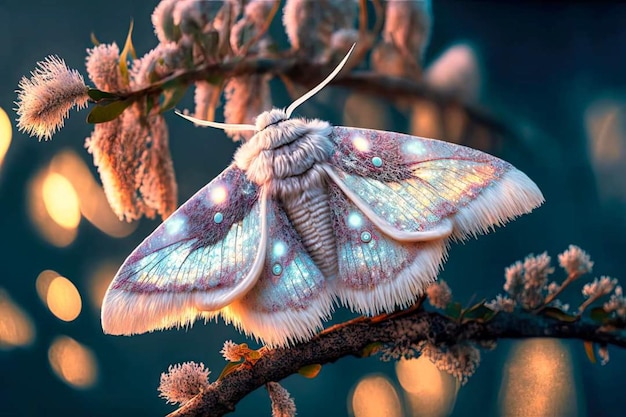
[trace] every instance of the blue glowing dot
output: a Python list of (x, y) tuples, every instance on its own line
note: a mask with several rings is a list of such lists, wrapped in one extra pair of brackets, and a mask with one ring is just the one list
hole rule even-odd
[(426, 150), (423, 144), (416, 140), (411, 141), (407, 142), (403, 145), (403, 150), (407, 153), (409, 153), (415, 155), (420, 155), (425, 154)]
[(282, 267), (280, 263), (275, 263), (272, 267), (272, 271), (273, 275), (278, 276), (282, 273)]
[(348, 225), (352, 228), (357, 229), (361, 227), (363, 223), (363, 219), (357, 212), (353, 212), (348, 215)]
[(170, 235), (177, 235), (184, 232), (186, 224), (186, 217), (182, 214), (178, 213), (176, 216), (172, 216), (165, 224), (166, 232)]
[(214, 222), (218, 224), (222, 222), (223, 220), (223, 214), (220, 212), (216, 212), (213, 218)]
[(372, 240), (372, 236), (370, 232), (366, 231), (365, 231), (361, 233), (361, 238), (362, 242), (367, 243), (368, 243)]
[(383, 164), (383, 160), (379, 157), (373, 157), (371, 161), (372, 161), (372, 164), (376, 167), (381, 167)]
[(287, 251), (287, 247), (284, 242), (280, 241), (276, 241), (273, 246), (273, 256), (277, 258), (281, 257), (285, 255)]

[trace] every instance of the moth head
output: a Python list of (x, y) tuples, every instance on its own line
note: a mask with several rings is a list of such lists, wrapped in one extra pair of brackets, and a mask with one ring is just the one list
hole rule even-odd
[(256, 117), (254, 125), (250, 124), (230, 124), (203, 120), (175, 111), (176, 114), (199, 125), (212, 127), (225, 130), (246, 130), (259, 132), (271, 125), (274, 125), (288, 119), (296, 108), (321, 90), (332, 81), (345, 65), (356, 45), (354, 43), (346, 55), (333, 71), (319, 84), (314, 88), (298, 99), (285, 109), (273, 109), (262, 113)]

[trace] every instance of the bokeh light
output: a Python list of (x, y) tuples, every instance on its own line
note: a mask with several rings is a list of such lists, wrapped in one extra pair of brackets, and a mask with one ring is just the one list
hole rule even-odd
[(457, 103), (447, 105), (442, 114), (445, 120), (444, 122), (445, 130), (444, 136), (440, 139), (455, 143), (461, 143), (463, 139), (463, 135), (468, 125), (469, 120), (466, 111)]
[(47, 305), (47, 295), (50, 284), (54, 279), (60, 276), (60, 274), (53, 270), (43, 270), (38, 276), (35, 282), (37, 292), (39, 297), (44, 304)]
[(110, 236), (119, 238), (127, 236), (133, 232), (137, 226), (137, 222), (129, 223), (119, 220), (110, 207), (105, 194), (102, 188), (98, 183), (82, 158), (72, 150), (67, 149), (56, 154), (50, 163), (49, 170), (54, 173), (60, 174), (68, 180), (75, 190), (78, 197), (80, 211), (85, 218), (97, 228)]
[(390, 122), (389, 117), (389, 104), (384, 101), (362, 93), (351, 93), (345, 101), (342, 121), (345, 126), (351, 126), (372, 129), (384, 130), (388, 127)]
[(606, 201), (616, 200), (617, 201), (626, 202), (626, 181), (622, 181), (626, 176), (626, 101), (611, 99), (600, 99), (591, 103), (585, 113), (585, 119), (588, 142), (588, 147), (596, 178), (596, 183), (600, 196)]
[(71, 183), (63, 176), (57, 173), (51, 172), (44, 178), (42, 189), (42, 194), (44, 205), (50, 216), (56, 223), (66, 229), (73, 229), (77, 228), (80, 221), (80, 213), (78, 196)]
[(424, 78), (425, 82), (438, 90), (468, 101), (473, 101), (477, 100), (480, 90), (481, 78), (479, 62), (475, 50), (471, 45), (465, 44), (456, 44), (447, 49), (428, 67), (424, 73)]
[[(56, 201), (62, 197), (54, 194), (54, 190), (48, 189), (49, 199), (46, 204), (44, 197), (44, 184), (49, 174), (48, 169), (41, 169), (31, 181), (28, 188), (28, 201), (29, 213), (31, 220), (37, 231), (46, 241), (55, 246), (60, 247), (65, 247), (71, 244), (77, 236), (77, 228), (68, 228), (61, 225), (51, 216), (50, 211), (56, 212), (59, 207), (63, 207), (65, 203)], [(63, 218), (66, 215), (61, 212), (57, 214), (59, 219)], [(48, 188), (55, 185), (53, 179), (53, 183), (48, 185)], [(61, 181), (63, 187), (68, 184)]]
[(68, 279), (59, 275), (56, 271), (46, 270), (40, 273), (36, 281), (36, 288), (39, 296), (44, 303), (55, 316), (64, 321), (71, 321), (77, 318), (81, 311), (82, 307), (82, 302), (80, 294), (72, 282)]
[(58, 377), (69, 385), (78, 388), (88, 388), (94, 385), (97, 380), (98, 372), (98, 368), (95, 356), (91, 350), (70, 337), (64, 336), (58, 336), (52, 343), (48, 351), (48, 358), (52, 369)]
[(531, 416), (535, 417), (564, 416), (578, 416), (578, 399), (576, 392), (576, 385), (569, 351), (561, 341), (550, 339), (531, 339), (519, 343), (512, 350), (506, 363), (500, 394), (500, 407), (502, 415), (511, 416)]
[(416, 100), (411, 111), (411, 134), (419, 137), (434, 138), (441, 138), (443, 135), (443, 116), (439, 107), (430, 101), (424, 100)]
[(2, 166), (3, 161), (6, 154), (10, 145), (12, 138), (12, 126), (9, 118), (6, 112), (0, 106), (0, 166)]
[(55, 316), (64, 321), (71, 321), (77, 318), (81, 311), (82, 307), (82, 302), (79, 292), (71, 281), (64, 277), (58, 276), (50, 283), (46, 299), (48, 307)]
[(31, 219), (37, 230), (47, 242), (59, 247), (65, 247), (72, 243), (76, 237), (81, 214), (98, 229), (112, 237), (125, 237), (132, 233), (137, 227), (137, 223), (127, 223), (119, 220), (110, 207), (102, 188), (97, 182), (84, 161), (73, 150), (64, 150), (55, 155), (48, 166), (40, 170), (31, 181), (29, 188), (29, 212)]
[(109, 285), (115, 275), (121, 264), (121, 263), (110, 261), (105, 261), (96, 267), (89, 279), (89, 294), (92, 305), (98, 310), (101, 308), (104, 296)]
[(396, 372), (402, 388), (406, 391), (413, 416), (426, 417), (445, 416), (450, 414), (454, 405), (458, 388), (458, 383), (456, 379), (448, 373), (441, 371), (426, 357), (420, 357), (415, 359), (402, 359), (396, 363)]
[(353, 416), (358, 417), (377, 417), (381, 416), (392, 417), (401, 417), (403, 414), (399, 396), (394, 386), (385, 376), (379, 375), (369, 375), (360, 380), (354, 389), (349, 406)]
[(21, 347), (30, 345), (33, 341), (35, 337), (35, 328), (32, 320), (25, 311), (16, 304), (5, 290), (0, 288), (0, 349), (10, 349), (16, 347)]

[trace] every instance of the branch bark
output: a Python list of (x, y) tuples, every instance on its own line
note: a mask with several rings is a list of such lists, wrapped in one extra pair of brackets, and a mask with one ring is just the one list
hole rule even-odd
[(425, 340), (435, 344), (452, 344), (464, 341), (489, 341), (501, 339), (512, 339), (546, 337), (565, 339), (578, 339), (605, 345), (609, 344), (626, 348), (626, 336), (625, 332), (605, 330), (597, 323), (585, 318), (572, 322), (566, 322), (525, 312), (500, 313), (488, 322), (471, 321), (463, 323), (436, 312), (417, 310), (412, 312), (357, 319), (332, 327), (308, 342), (288, 348), (268, 349), (255, 364), (243, 366), (212, 385), (210, 389), (198, 395), (169, 415), (169, 417), (196, 416), (221, 416), (234, 410), (237, 403), (248, 394), (269, 382), (282, 380), (307, 365), (332, 363), (345, 356), (362, 357), (365, 348), (373, 343), (392, 343), (397, 340), (399, 335), (415, 343)]

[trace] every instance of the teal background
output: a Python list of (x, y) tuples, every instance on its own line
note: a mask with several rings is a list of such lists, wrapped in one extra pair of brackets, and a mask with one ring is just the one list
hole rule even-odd
[[(626, 88), (626, 6), (608, 2), (566, 2), (433, 1), (434, 25), (425, 61), (429, 63), (453, 42), (468, 41), (477, 49), (481, 61), (483, 85), (480, 104), (517, 131), (521, 143), (505, 144), (498, 154), (529, 174), (543, 190), (547, 203), (541, 209), (487, 236), (452, 248), (443, 275), (460, 301), (492, 297), (501, 290), (504, 268), (529, 253), (547, 252), (554, 257), (572, 242), (587, 250), (595, 262), (595, 274), (624, 278), (626, 239), (626, 195), (602, 198), (597, 187), (605, 180), (622, 186), (626, 169), (617, 167), (612, 178), (599, 177), (591, 163), (584, 113), (594, 100), (608, 97), (624, 105)], [(162, 415), (174, 409), (156, 396), (159, 376), (170, 364), (191, 360), (204, 362), (213, 372), (213, 380), (225, 364), (219, 352), (225, 339), (243, 342), (245, 337), (221, 323), (198, 324), (188, 331), (168, 331), (126, 338), (102, 335), (98, 313), (88, 305), (87, 278), (93, 267), (105, 258), (120, 262), (159, 222), (142, 220), (136, 232), (124, 239), (108, 237), (83, 220), (76, 241), (68, 248), (54, 248), (41, 239), (32, 226), (26, 210), (26, 189), (29, 179), (61, 149), (72, 148), (94, 169), (82, 143), (90, 131), (84, 112), (72, 115), (63, 130), (46, 143), (14, 131), (13, 141), (0, 172), (0, 285), (34, 319), (37, 335), (31, 347), (0, 351), (0, 416), (37, 415)], [(20, 1), (4, 0), (0, 2), (0, 105), (12, 117), (17, 83), (44, 57), (54, 53), (65, 59), (69, 66), (84, 71), (85, 49), (91, 46), (89, 35), (93, 31), (101, 42), (123, 42), (131, 18), (135, 19), (134, 41), (140, 55), (157, 44), (149, 17), (157, 1), (115, 0), (87, 2)], [(167, 114), (171, 146), (179, 187), (179, 202), (183, 202), (228, 164), (236, 147), (221, 132), (197, 129), (172, 114)], [(283, 382), (296, 400), (299, 417), (347, 415), (346, 400), (352, 387), (365, 374), (382, 371), (396, 382), (393, 365), (374, 358), (361, 360), (346, 358), (324, 367), (318, 378), (310, 380), (294, 375)], [(626, 352), (611, 347), (611, 362), (605, 367), (589, 364), (580, 341), (565, 342), (573, 357), (574, 375), (571, 384), (576, 384), (580, 415), (617, 416), (623, 413), (623, 387), (620, 382), (626, 370)], [(453, 415), (498, 415), (498, 397), (503, 370), (511, 342), (502, 340), (495, 351), (483, 353), (483, 362), (476, 374), (459, 393)], [(100, 371), (99, 382), (92, 388), (78, 391), (64, 384), (51, 372), (46, 351), (54, 336), (67, 334), (95, 351)], [(56, 319), (38, 299), (34, 280), (43, 269), (53, 269), (72, 279), (83, 296), (83, 311), (76, 321), (66, 323)], [(271, 415), (265, 390), (258, 390), (239, 404), (235, 415)], [(300, 108), (301, 115), (321, 117), (340, 124), (341, 109), (312, 105)], [(563, 298), (579, 301), (578, 282)], [(276, 105), (289, 103), (288, 96), (276, 95)], [(394, 130), (406, 129), (404, 121), (398, 119)], [(351, 316), (342, 310), (335, 316), (340, 319)], [(181, 107), (191, 107), (190, 93)]]

